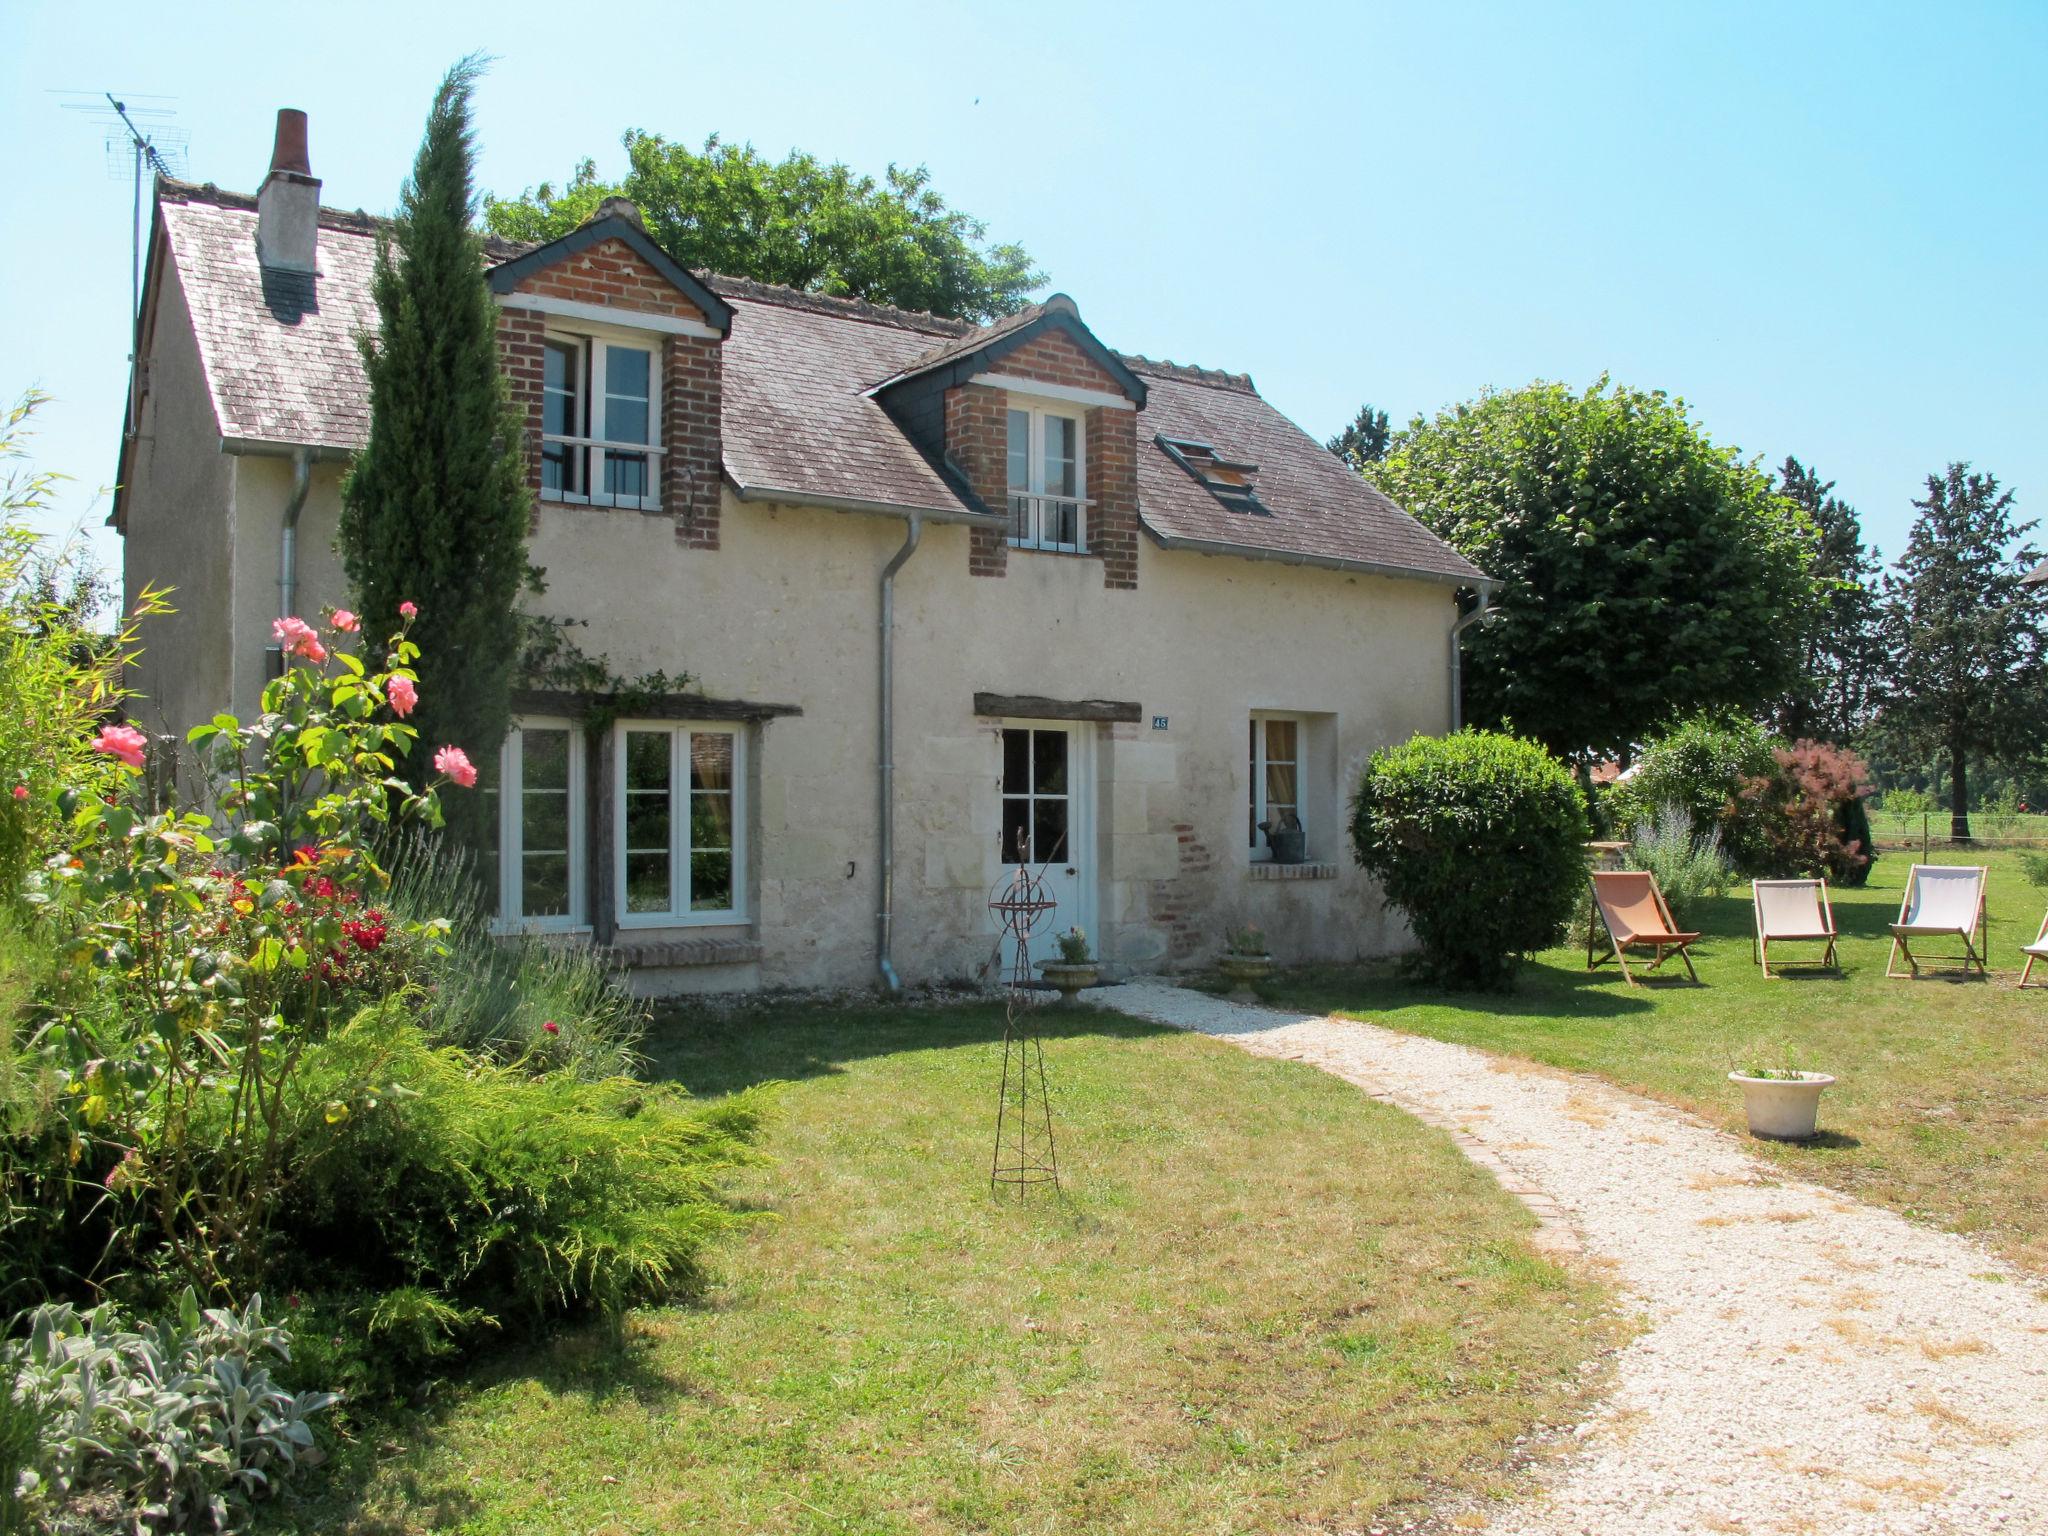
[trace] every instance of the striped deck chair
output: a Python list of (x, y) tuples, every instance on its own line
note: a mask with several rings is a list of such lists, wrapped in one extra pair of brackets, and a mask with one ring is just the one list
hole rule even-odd
[(1823, 954), (1815, 964), (1827, 969), (1836, 967), (1836, 931), (1825, 879), (1752, 880), (1755, 927), (1752, 956), (1759, 959), (1764, 977), (1770, 977), (1768, 948), (1772, 941), (1806, 941), (1826, 943)]
[[(1893, 942), (1886, 973), (1888, 978), (1906, 974), (1917, 978), (1921, 967), (1910, 946), (1915, 939), (1952, 936), (1962, 939), (1964, 971), (1974, 964), (1980, 974), (1988, 974), (1981, 944), (1986, 917), (1985, 892), (1988, 870), (1983, 866), (1913, 865), (1910, 870), (1898, 920), (1891, 927)], [(1896, 973), (1896, 960), (1904, 953), (1910, 973)]]

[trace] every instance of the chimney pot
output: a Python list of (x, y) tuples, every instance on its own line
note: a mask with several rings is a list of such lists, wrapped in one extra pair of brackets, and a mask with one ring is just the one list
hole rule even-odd
[(281, 108), (277, 113), (273, 153), (270, 168), (272, 172), (284, 171), (310, 176), (307, 113), (301, 109)]
[(310, 174), (307, 115), (303, 110), (286, 108), (278, 111), (271, 168), (258, 192), (256, 247), (260, 265), (271, 270), (312, 274), (316, 272), (320, 182)]

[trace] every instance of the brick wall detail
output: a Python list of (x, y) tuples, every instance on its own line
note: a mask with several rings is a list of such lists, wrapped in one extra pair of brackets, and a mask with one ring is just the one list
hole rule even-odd
[[(662, 344), (661, 510), (672, 518), (677, 541), (690, 549), (717, 550), (722, 486), (722, 384), (720, 342), (715, 338), (647, 333)], [(620, 325), (630, 328), (639, 314), (704, 322), (702, 312), (624, 242), (610, 238), (527, 277), (515, 292), (618, 309)], [(538, 503), (542, 420), (543, 340), (549, 316), (509, 307), (500, 312), (500, 349), (515, 402), (527, 418), (527, 479)]]
[(1172, 825), (1178, 848), (1179, 871), (1176, 878), (1152, 882), (1148, 912), (1154, 925), (1166, 934), (1169, 961), (1178, 964), (1191, 960), (1202, 951), (1208, 937), (1204, 926), (1213, 918), (1205, 880), (1214, 863), (1210, 849), (1198, 838), (1194, 824), (1179, 821)]
[[(1106, 589), (1133, 590), (1137, 587), (1138, 543), (1136, 411), (1099, 407), (1078, 409), (1084, 424), (1088, 509), (1087, 556), (1102, 562)], [(945, 403), (946, 453), (988, 510), (1007, 512), (1007, 390), (971, 384), (948, 389)], [(1062, 331), (1044, 332), (989, 364), (991, 372), (1076, 388), (1121, 394), (1121, 386)], [(973, 575), (999, 577), (1007, 574), (1008, 544), (1003, 531), (976, 529), (971, 533), (969, 567)]]
[[(964, 477), (985, 508), (1000, 513), (1007, 511), (1007, 401), (1005, 392), (986, 386), (969, 384), (948, 389), (945, 400), (946, 456)], [(1003, 577), (1007, 571), (1008, 545), (1004, 529), (970, 529), (969, 569), (974, 576)]]

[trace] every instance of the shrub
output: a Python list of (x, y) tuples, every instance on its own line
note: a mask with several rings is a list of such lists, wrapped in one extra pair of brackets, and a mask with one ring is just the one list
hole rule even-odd
[(1577, 787), (1563, 765), (1534, 743), (1491, 732), (1468, 730), (1443, 738), (1420, 737), (1374, 754), (1353, 796), (1351, 833), (1355, 857), (1405, 912), (1417, 938), (1421, 972), (1442, 984), (1500, 989), (1511, 982), (1520, 957), (1555, 942), (1584, 886), (1587, 826)]
[(401, 840), (391, 851), (392, 884), (385, 903), (401, 920), (416, 924), (438, 919), (445, 927), (445, 943), (425, 957), (417, 974), (422, 1003), (421, 1026), (431, 1043), (457, 1046), (503, 1063), (525, 1061), (566, 1068), (588, 1082), (635, 1072), (648, 1018), (647, 1008), (627, 992), (617, 967), (588, 945), (550, 942), (534, 935), (494, 935), (468, 853), (438, 835), (417, 833)]
[[(245, 1294), (262, 1283), (274, 1204), (290, 1173), (279, 1120), (304, 1049), (335, 1018), (403, 982), (408, 954), (436, 943), (433, 927), (398, 935), (376, 900), (385, 877), (369, 851), (369, 830), (399, 817), (438, 822), (438, 785), (475, 779), (461, 753), (446, 747), (436, 758), (448, 768), (417, 794), (393, 770), (416, 736), (404, 722), (416, 649), (401, 633), (389, 642), (387, 670), (374, 673), (341, 646), (355, 622), (337, 614), (331, 655), (317, 630), (293, 617), (275, 625), (294, 662), (264, 688), (262, 720), (249, 728), (225, 714), (189, 734), (221, 781), (213, 797), (228, 825), (202, 812), (150, 811), (131, 800), (65, 789), (54, 798), (69, 837), (27, 896), (62, 963), (30, 1045), (61, 1089), (66, 1157), (98, 1178), (124, 1213), (132, 1257), (168, 1260), (208, 1296)], [(143, 771), (148, 743), (137, 731), (112, 725), (91, 744), (132, 783)]]
[(1868, 790), (1868, 770), (1858, 755), (1830, 744), (1803, 740), (1774, 750), (1770, 770), (1745, 782), (1737, 796), (1733, 820), (1745, 829), (1750, 841), (1745, 873), (1761, 877), (1823, 876), (1840, 885), (1855, 886), (1865, 882), (1872, 857), (1868, 821), (1860, 806)]
[(718, 1194), (718, 1177), (749, 1158), (762, 1100), (748, 1094), (700, 1107), (678, 1088), (619, 1077), (584, 1083), (568, 1068), (533, 1074), (530, 1063), (499, 1066), (429, 1042), (415, 1021), (412, 1000), (399, 997), (367, 1010), (309, 1052), (288, 1108), (288, 1153), (298, 1171), (278, 1217), (291, 1236), (291, 1271), (309, 1288), (360, 1291), (371, 1298), (354, 1321), (393, 1344), (427, 1354), (507, 1320), (532, 1321), (563, 1313), (617, 1313), (631, 1304), (688, 1294), (700, 1280), (699, 1261), (705, 1242), (742, 1219)]
[(1678, 921), (1684, 921), (1688, 911), (1701, 899), (1722, 895), (1734, 878), (1733, 866), (1722, 850), (1719, 826), (1710, 826), (1703, 832), (1696, 832), (1687, 807), (1674, 804), (1665, 806), (1647, 825), (1640, 827), (1626, 855), (1630, 867), (1652, 873)]
[(1718, 825), (1727, 851), (1739, 866), (1744, 862), (1744, 839), (1729, 811), (1744, 783), (1772, 770), (1772, 742), (1761, 727), (1743, 718), (1701, 715), (1686, 721), (1648, 745), (1627, 780), (1616, 785), (1608, 801), (1616, 827), (1627, 836), (1654, 820), (1663, 807), (1676, 805), (1686, 809), (1696, 836)]
[(0, 1349), (0, 1376), (11, 1382), (16, 1451), (24, 1422), (35, 1425), (37, 1442), (12, 1489), (23, 1518), (63, 1530), (114, 1513), (139, 1530), (230, 1530), (250, 1503), (272, 1492), (314, 1442), (307, 1420), (336, 1401), (329, 1393), (292, 1393), (273, 1378), (272, 1368), (290, 1361), (290, 1333), (264, 1322), (258, 1296), (240, 1310), (201, 1308), (188, 1288), (174, 1319), (124, 1332), (112, 1307), (82, 1314), (64, 1303), (42, 1306), (20, 1321), (24, 1339)]

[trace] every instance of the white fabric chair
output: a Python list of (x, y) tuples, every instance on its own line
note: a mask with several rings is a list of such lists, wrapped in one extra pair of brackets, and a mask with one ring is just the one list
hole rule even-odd
[(1825, 949), (1817, 964), (1826, 969), (1836, 966), (1836, 931), (1825, 879), (1752, 880), (1755, 933), (1752, 956), (1760, 960), (1764, 977), (1770, 977), (1768, 947), (1773, 940), (1825, 942)]
[(1986, 866), (1911, 866), (1898, 920), (1892, 926), (1893, 944), (1885, 975), (1894, 978), (1897, 956), (1904, 953), (1913, 977), (1919, 976), (1919, 964), (1910, 947), (1915, 938), (1956, 936), (1964, 942), (1964, 971), (1974, 963), (1980, 974), (1987, 974), (1986, 960), (1979, 946), (1985, 921)]
[(2037, 960), (2048, 960), (2048, 916), (2044, 916), (2041, 929), (2033, 943), (2021, 946), (2027, 958), (2019, 984), (2022, 988), (2028, 985), (2031, 971)]

